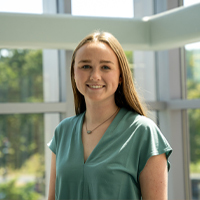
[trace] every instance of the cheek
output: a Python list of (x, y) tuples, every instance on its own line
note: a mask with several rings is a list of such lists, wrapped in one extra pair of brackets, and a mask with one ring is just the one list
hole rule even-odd
[(75, 69), (74, 72), (74, 77), (76, 80), (77, 81), (80, 79), (81, 75), (82, 74), (78, 71), (80, 70)]
[(120, 82), (120, 74), (118, 73), (114, 73), (109, 77), (112, 77), (112, 81), (114, 85), (115, 83), (117, 86)]
[(74, 77), (78, 76), (77, 75), (77, 70), (78, 69), (74, 68)]
[(79, 70), (74, 70), (74, 77), (76, 85), (76, 86), (79, 91), (82, 90), (85, 85), (86, 80), (87, 82), (87, 78), (85, 74), (86, 73), (84, 73)]
[(119, 77), (117, 76), (112, 76), (112, 79), (108, 79), (109, 82), (110, 80), (111, 86), (114, 90), (117, 90), (119, 83)]

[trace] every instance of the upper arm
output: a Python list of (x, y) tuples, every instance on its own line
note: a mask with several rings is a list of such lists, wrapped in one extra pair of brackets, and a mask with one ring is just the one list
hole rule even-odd
[(49, 191), (48, 200), (55, 200), (55, 191), (56, 175), (56, 153), (55, 155), (52, 151), (51, 164), (51, 169), (50, 176)]
[(139, 178), (142, 196), (142, 199), (145, 200), (167, 200), (167, 184), (168, 180), (167, 169), (167, 162), (165, 153), (160, 155), (152, 156), (153, 157), (149, 158), (144, 168), (141, 173)]

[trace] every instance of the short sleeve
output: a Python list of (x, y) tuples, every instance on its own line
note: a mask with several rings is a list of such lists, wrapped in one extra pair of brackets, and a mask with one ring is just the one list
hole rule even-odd
[(55, 134), (51, 140), (47, 145), (54, 154), (56, 154), (56, 141)]
[[(54, 134), (54, 135), (50, 141), (47, 145), (52, 152), (57, 155), (59, 151), (62, 147), (62, 141), (70, 141), (69, 136), (70, 138), (70, 134), (65, 134), (68, 133), (73, 132), (72, 130), (76, 123), (79, 118), (76, 118), (76, 116), (74, 117), (67, 118), (63, 120), (59, 123), (55, 129)], [(74, 120), (75, 119), (77, 120)]]
[(168, 142), (164, 136), (156, 125), (153, 121), (150, 121), (147, 126), (143, 129), (142, 139), (141, 139), (139, 165), (138, 178), (141, 172), (144, 168), (149, 158), (153, 156), (158, 155), (165, 153), (167, 160), (168, 170), (169, 172), (170, 167), (170, 163), (168, 160), (169, 157), (172, 152), (172, 149)]

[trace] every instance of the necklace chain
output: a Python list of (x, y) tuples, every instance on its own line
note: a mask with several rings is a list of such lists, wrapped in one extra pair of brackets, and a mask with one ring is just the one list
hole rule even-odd
[(86, 131), (89, 135), (90, 134), (100, 126), (110, 119), (116, 114), (119, 109), (118, 107), (114, 114), (112, 114), (109, 118), (104, 121), (99, 125), (92, 130), (87, 130), (87, 123), (85, 123), (86, 125)]

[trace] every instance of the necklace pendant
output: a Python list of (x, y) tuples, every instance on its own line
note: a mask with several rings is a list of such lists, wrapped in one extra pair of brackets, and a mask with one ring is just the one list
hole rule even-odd
[(87, 130), (88, 135), (89, 134), (93, 132), (91, 130)]

